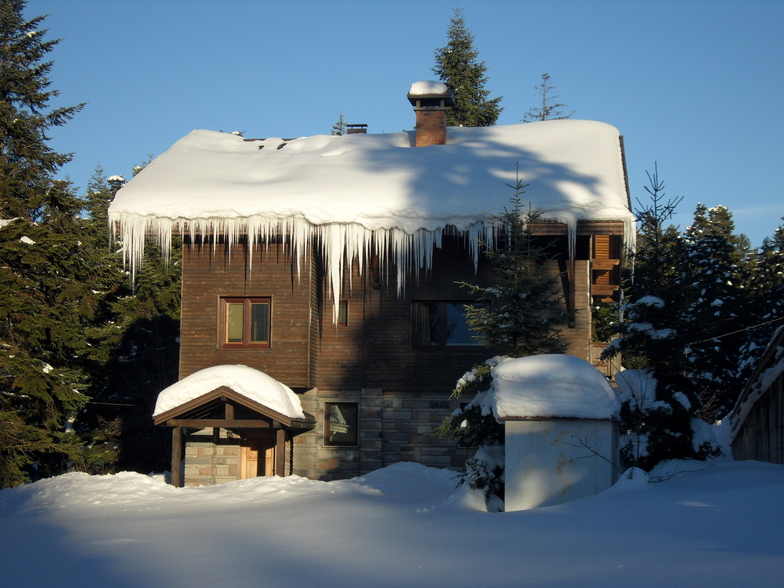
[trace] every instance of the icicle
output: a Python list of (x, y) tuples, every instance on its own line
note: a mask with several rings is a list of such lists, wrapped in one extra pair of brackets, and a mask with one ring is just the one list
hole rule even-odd
[[(396, 264), (397, 296), (404, 296), (406, 283), (411, 275), (418, 276), (418, 271), (432, 271), (434, 249), (442, 247), (445, 227), (422, 228), (411, 234), (397, 228), (371, 230), (357, 223), (316, 225), (298, 217), (282, 219), (259, 216), (247, 218), (229, 218), (169, 219), (121, 213), (110, 217), (113, 238), (122, 238), (124, 265), (129, 266), (132, 280), (143, 260), (145, 237), (150, 234), (159, 242), (164, 258), (170, 258), (173, 226), (177, 226), (180, 235), (189, 234), (193, 243), (198, 235), (204, 238), (212, 237), (214, 250), (219, 237), (223, 236), (230, 252), (245, 235), (250, 256), (257, 247), (267, 247), (276, 240), (289, 250), (296, 267), (297, 278), (301, 280), (301, 270), (311, 246), (319, 246), (323, 255), (334, 304), (333, 320), (337, 320), (341, 291), (346, 271), (349, 271), (349, 287), (353, 286), (353, 262), (357, 262), (359, 274), (363, 275), (372, 257), (377, 255), (380, 269), (386, 273), (391, 262)], [(453, 229), (458, 238), (468, 239), (469, 251), (477, 270), (481, 251), (479, 240), (492, 247), (497, 237), (498, 227), (492, 223), (475, 222), (464, 230)], [(570, 256), (573, 255), (574, 227), (570, 228)]]

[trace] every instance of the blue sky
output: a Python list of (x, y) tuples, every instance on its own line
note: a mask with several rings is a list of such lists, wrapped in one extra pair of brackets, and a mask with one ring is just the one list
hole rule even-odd
[[(434, 49), (444, 46), (455, 0), (255, 0), (28, 0), (26, 16), (47, 15), (48, 38), (63, 39), (53, 53), (52, 87), (62, 93), (53, 105), (88, 103), (72, 122), (51, 132), (53, 149), (75, 155), (64, 171), (82, 193), (97, 164), (108, 174), (131, 176), (133, 166), (159, 154), (193, 129), (244, 131), (246, 137), (292, 137), (328, 133), (342, 111), (348, 123), (368, 123), (370, 132), (393, 132), (413, 128), (414, 116), (405, 95), (412, 81), (433, 79)], [(575, 118), (598, 120), (615, 125), (624, 136), (632, 200), (648, 201), (644, 187), (656, 161), (668, 196), (684, 196), (673, 223), (687, 227), (697, 203), (727, 206), (734, 215), (737, 231), (747, 233), (755, 247), (784, 222), (784, 3), (780, 0), (604, 0), (460, 0), (459, 5), (487, 69), (490, 97), (503, 96), (500, 124), (516, 124), (536, 101), (534, 88), (548, 72), (561, 102), (567, 103)]]

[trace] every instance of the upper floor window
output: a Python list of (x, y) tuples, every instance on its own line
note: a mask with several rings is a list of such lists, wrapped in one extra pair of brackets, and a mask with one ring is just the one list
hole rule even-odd
[(222, 314), (221, 343), (223, 347), (270, 347), (270, 298), (221, 298)]
[(413, 301), (412, 322), (413, 343), (414, 347), (439, 347), (477, 345), (481, 344), (467, 324), (465, 306), (481, 307), (486, 305), (482, 303), (465, 301)]

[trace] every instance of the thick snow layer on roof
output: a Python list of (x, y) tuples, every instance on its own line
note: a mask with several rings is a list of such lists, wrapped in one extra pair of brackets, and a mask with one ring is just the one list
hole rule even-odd
[(620, 403), (608, 381), (597, 369), (582, 359), (567, 355), (538, 355), (521, 358), (511, 359), (500, 363), (492, 369), (494, 405), (494, 413), (497, 418), (524, 417), (549, 417), (595, 419), (607, 419), (617, 417), (620, 409)]
[(290, 388), (262, 372), (246, 366), (238, 365), (220, 365), (201, 370), (183, 379), (160, 392), (156, 404), (153, 416), (162, 414), (223, 386), (227, 387), (247, 398), (291, 418), (304, 418), (300, 401)]
[(450, 128), (448, 145), (413, 148), (413, 132), (332, 136), (319, 135), (287, 141), (278, 138), (247, 140), (234, 134), (195, 130), (161, 155), (118, 192), (110, 209), (111, 219), (131, 223), (136, 217), (173, 221), (300, 218), (314, 225), (357, 223), (370, 230), (398, 228), (410, 234), (422, 229), (431, 230), (450, 224), (464, 230), (508, 206), (517, 166), (522, 180), (529, 184), (522, 199), (549, 219), (570, 223), (579, 220), (630, 220), (617, 129), (595, 121), (563, 120), (478, 128)]
[(174, 227), (204, 234), (225, 234), (233, 244), (241, 234), (247, 234), (250, 246), (284, 234), (301, 262), (311, 238), (320, 238), (333, 291), (339, 292), (344, 260), (363, 259), (373, 249), (383, 266), (390, 254), (397, 265), (399, 289), (412, 269), (430, 267), (433, 247), (439, 247), (443, 230), (452, 226), (468, 238), (475, 262), (478, 258), (478, 238), (492, 245), (496, 224), (489, 218), (508, 207), (516, 177), (528, 184), (521, 202), (542, 213), (543, 219), (565, 223), (573, 245), (578, 220), (623, 220), (626, 239), (633, 239), (633, 216), (629, 209), (618, 130), (610, 125), (594, 121), (558, 120), (514, 125), (474, 128), (450, 127), (447, 144), (414, 148), (414, 132), (333, 136), (320, 135), (291, 140), (276, 138), (254, 140), (227, 133), (197, 130), (178, 141), (117, 192), (109, 211), (109, 221), (118, 228), (133, 272), (143, 256), (144, 235), (157, 235), (167, 253)]

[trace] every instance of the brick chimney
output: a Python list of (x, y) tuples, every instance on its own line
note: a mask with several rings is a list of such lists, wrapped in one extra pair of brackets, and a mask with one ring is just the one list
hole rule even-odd
[(420, 147), (432, 145), (445, 145), (447, 140), (447, 111), (449, 107), (454, 105), (454, 91), (441, 82), (433, 81), (420, 81), (412, 84), (407, 96), (416, 113), (415, 140), (415, 146)]

